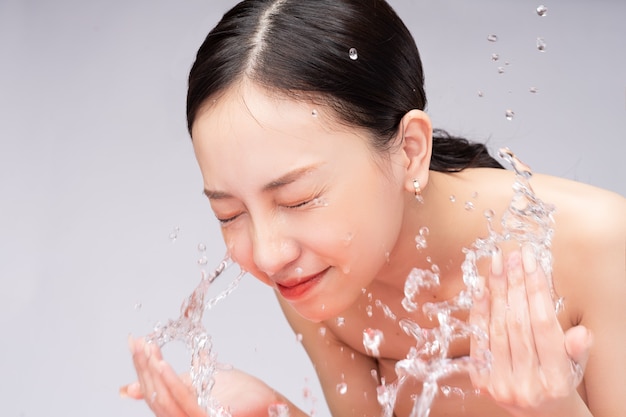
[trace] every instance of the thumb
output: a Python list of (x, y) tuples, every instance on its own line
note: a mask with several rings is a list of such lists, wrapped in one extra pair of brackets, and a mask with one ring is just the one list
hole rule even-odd
[(586, 366), (593, 341), (592, 333), (584, 326), (580, 325), (568, 329), (565, 333), (565, 346), (568, 356), (584, 370)]

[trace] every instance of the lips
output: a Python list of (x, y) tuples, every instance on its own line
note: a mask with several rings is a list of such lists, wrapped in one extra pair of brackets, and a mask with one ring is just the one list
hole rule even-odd
[(318, 284), (328, 270), (328, 268), (318, 273), (307, 277), (301, 278), (296, 281), (289, 281), (282, 283), (277, 283), (276, 285), (278, 290), (285, 299), (294, 300), (302, 297)]

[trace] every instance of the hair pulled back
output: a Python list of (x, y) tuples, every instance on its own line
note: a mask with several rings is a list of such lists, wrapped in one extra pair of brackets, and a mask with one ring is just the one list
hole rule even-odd
[[(395, 12), (384, 0), (244, 0), (227, 12), (201, 45), (190, 73), (187, 101), (187, 120), (190, 133), (198, 111), (207, 101), (245, 77), (264, 87), (284, 94), (317, 99), (334, 110), (339, 120), (347, 124), (363, 127), (372, 133), (374, 147), (379, 150), (389, 149), (403, 116), (412, 109), (424, 110), (427, 104), (422, 66), (417, 47), (408, 29)], [(435, 130), (430, 169), (438, 171), (458, 171), (468, 167), (502, 167), (489, 153), (484, 145), (453, 137), (441, 130)]]

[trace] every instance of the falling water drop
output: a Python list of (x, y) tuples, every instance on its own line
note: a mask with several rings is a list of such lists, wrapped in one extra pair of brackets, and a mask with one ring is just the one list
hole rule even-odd
[(179, 227), (175, 227), (173, 231), (169, 234), (169, 238), (172, 243), (176, 241), (178, 237), (178, 233), (179, 233), (180, 229)]
[(537, 15), (541, 17), (545, 17), (547, 14), (548, 9), (547, 8), (545, 5), (541, 5), (537, 7), (536, 10)]
[(275, 404), (271, 404), (268, 408), (268, 417), (289, 417), (290, 415), (289, 408), (287, 404), (283, 403), (273, 403)]
[(366, 352), (375, 357), (379, 357), (379, 347), (383, 340), (383, 331), (376, 329), (368, 328), (363, 331), (363, 344)]
[(494, 218), (495, 214), (494, 210), (490, 209), (486, 209), (483, 214), (486, 219), (490, 221)]
[(487, 40), (490, 42), (496, 42), (498, 39), (497, 35), (493, 34), (489, 34), (487, 37)]
[(538, 37), (536, 43), (537, 49), (541, 52), (545, 52), (546, 48), (546, 44), (544, 39), (540, 37)]
[(505, 112), (505, 116), (508, 121), (509, 119), (509, 121), (513, 119), (515, 115), (514, 111), (507, 109)]
[(358, 58), (358, 52), (356, 48), (350, 48), (349, 52), (349, 56), (351, 60), (357, 60)]
[(426, 237), (428, 236), (429, 232), (429, 231), (428, 227), (421, 227), (419, 230), (419, 234), (415, 238), (416, 246), (418, 250), (427, 248), (427, 242)]

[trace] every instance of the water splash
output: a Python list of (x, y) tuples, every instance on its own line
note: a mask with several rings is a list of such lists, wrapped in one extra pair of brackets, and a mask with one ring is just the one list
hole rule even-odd
[(203, 269), (201, 281), (188, 298), (182, 303), (179, 318), (170, 320), (164, 325), (158, 324), (152, 333), (145, 337), (147, 342), (157, 344), (160, 348), (171, 341), (182, 341), (191, 352), (191, 365), (190, 374), (198, 399), (198, 405), (212, 417), (225, 417), (230, 416), (229, 412), (218, 404), (209, 396), (214, 383), (214, 375), (218, 365), (215, 355), (212, 351), (211, 339), (202, 322), (203, 315), (205, 311), (212, 308), (218, 302), (230, 294), (238, 285), (245, 272), (241, 270), (238, 276), (231, 282), (227, 288), (215, 297), (207, 300), (208, 291), (213, 281), (234, 263), (227, 256), (210, 275)]
[[(394, 384), (387, 384), (383, 380), (377, 390), (378, 400), (382, 407), (384, 417), (392, 417), (398, 390), (409, 379), (422, 381), (422, 393), (415, 396), (410, 417), (425, 417), (429, 415), (432, 403), (439, 389), (439, 381), (448, 376), (474, 369), (479, 371), (490, 367), (491, 355), (489, 351), (480, 352), (476, 357), (463, 357), (449, 358), (448, 353), (451, 343), (456, 340), (471, 337), (484, 341), (488, 336), (479, 328), (452, 316), (456, 312), (471, 309), (473, 295), (482, 290), (476, 263), (480, 258), (490, 258), (503, 242), (512, 241), (530, 246), (549, 279), (549, 286), (556, 313), (563, 308), (563, 300), (557, 296), (551, 277), (552, 265), (551, 245), (553, 233), (553, 217), (554, 207), (537, 198), (529, 182), (532, 176), (530, 168), (522, 162), (508, 149), (500, 149), (500, 156), (515, 170), (515, 180), (512, 187), (513, 195), (508, 208), (501, 218), (502, 232), (498, 234), (491, 225), (496, 213), (490, 210), (485, 211), (488, 235), (484, 238), (477, 238), (471, 246), (464, 249), (465, 259), (461, 265), (465, 287), (457, 296), (450, 300), (439, 302), (427, 302), (420, 306), (426, 316), (440, 324), (431, 329), (424, 329), (411, 320), (404, 318), (399, 321), (400, 328), (415, 340), (415, 346), (411, 347), (405, 359), (398, 361), (395, 370), (398, 378)], [(418, 308), (415, 298), (422, 289), (428, 289), (439, 285), (438, 274), (425, 270), (413, 269), (405, 282), (405, 297), (402, 303), (405, 309), (410, 312)], [(442, 386), (443, 395), (471, 395), (474, 391), (466, 392), (454, 387)], [(582, 371), (578, 365), (572, 364), (573, 383), (577, 385), (582, 378)]]
[(541, 17), (545, 17), (547, 14), (548, 9), (545, 5), (541, 5), (537, 7), (536, 10), (537, 15)]
[(541, 52), (545, 52), (546, 48), (546, 43), (544, 39), (540, 37), (538, 37), (536, 41), (536, 45), (537, 49)]

